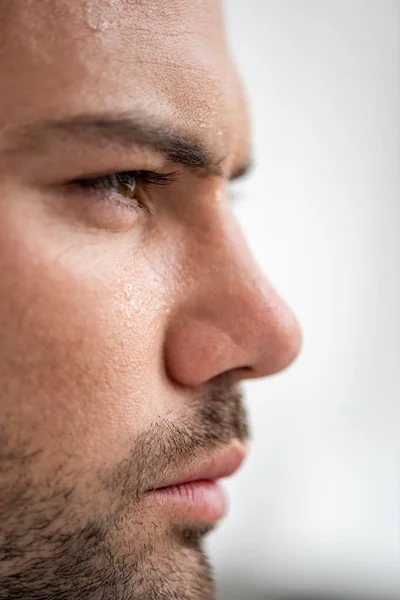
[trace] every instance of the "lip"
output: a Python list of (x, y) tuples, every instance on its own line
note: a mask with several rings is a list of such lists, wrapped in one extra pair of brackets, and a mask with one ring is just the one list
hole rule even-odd
[(223, 490), (219, 483), (220, 479), (233, 475), (241, 467), (246, 455), (246, 447), (237, 440), (228, 447), (199, 465), (193, 467), (181, 476), (172, 479), (162, 486), (150, 492), (147, 500), (162, 508), (167, 506), (169, 517), (175, 520), (208, 523), (218, 520), (227, 513), (227, 499)]
[(227, 448), (226, 448), (218, 454), (208, 459), (208, 461), (196, 467), (192, 467), (187, 473), (180, 476), (158, 489), (175, 486), (197, 481), (212, 481), (229, 477), (238, 471), (244, 460), (246, 455), (246, 450), (244, 444), (236, 440)]

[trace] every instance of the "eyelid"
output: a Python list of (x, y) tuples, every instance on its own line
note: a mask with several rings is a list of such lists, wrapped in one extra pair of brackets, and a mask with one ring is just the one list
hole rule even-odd
[(177, 171), (165, 173), (148, 170), (124, 170), (122, 171), (116, 171), (90, 174), (81, 176), (73, 179), (66, 182), (67, 185), (84, 184), (90, 184), (91, 180), (93, 184), (97, 181), (105, 180), (113, 176), (126, 174), (129, 175), (137, 180), (138, 184), (151, 185), (149, 184), (158, 185), (172, 183), (176, 179)]
[[(89, 201), (93, 204), (99, 201), (108, 205), (135, 211), (135, 210), (140, 209), (147, 214), (151, 214), (151, 199), (147, 193), (147, 189), (153, 186), (164, 186), (169, 184), (175, 180), (175, 172), (164, 173), (147, 170), (126, 170), (124, 171), (117, 171), (76, 178), (67, 182), (63, 187), (70, 190)], [(127, 179), (131, 178), (135, 184), (132, 196), (123, 194), (119, 189), (119, 179)]]

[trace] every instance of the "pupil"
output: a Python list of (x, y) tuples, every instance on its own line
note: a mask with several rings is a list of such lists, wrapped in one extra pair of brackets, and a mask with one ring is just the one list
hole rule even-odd
[(134, 192), (136, 187), (136, 182), (133, 176), (127, 173), (121, 173), (116, 176), (118, 181), (121, 194), (126, 196), (133, 197)]

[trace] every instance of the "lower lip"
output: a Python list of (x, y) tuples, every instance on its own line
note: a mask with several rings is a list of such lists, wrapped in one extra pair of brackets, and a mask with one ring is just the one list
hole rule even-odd
[(218, 481), (203, 480), (201, 481), (195, 481), (158, 489), (151, 493), (151, 497), (159, 504), (168, 505), (169, 509), (174, 511), (179, 512), (179, 517), (192, 521), (208, 523), (216, 521), (224, 516), (227, 511), (227, 499)]

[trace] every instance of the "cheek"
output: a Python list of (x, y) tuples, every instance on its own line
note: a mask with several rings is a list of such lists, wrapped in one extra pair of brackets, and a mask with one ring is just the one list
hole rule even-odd
[(37, 464), (37, 472), (47, 473), (68, 455), (70, 469), (87, 470), (113, 464), (127, 455), (135, 437), (148, 427), (154, 416), (161, 411), (159, 385), (162, 356), (165, 311), (162, 307), (165, 295), (163, 280), (150, 269), (148, 258), (137, 258), (134, 270), (122, 259), (120, 250), (100, 253), (93, 244), (60, 247), (43, 241), (45, 232), (30, 232), (25, 228), (23, 237), (16, 231), (0, 235), (0, 426), (12, 444), (27, 445), (30, 451), (41, 450), (41, 465)]

